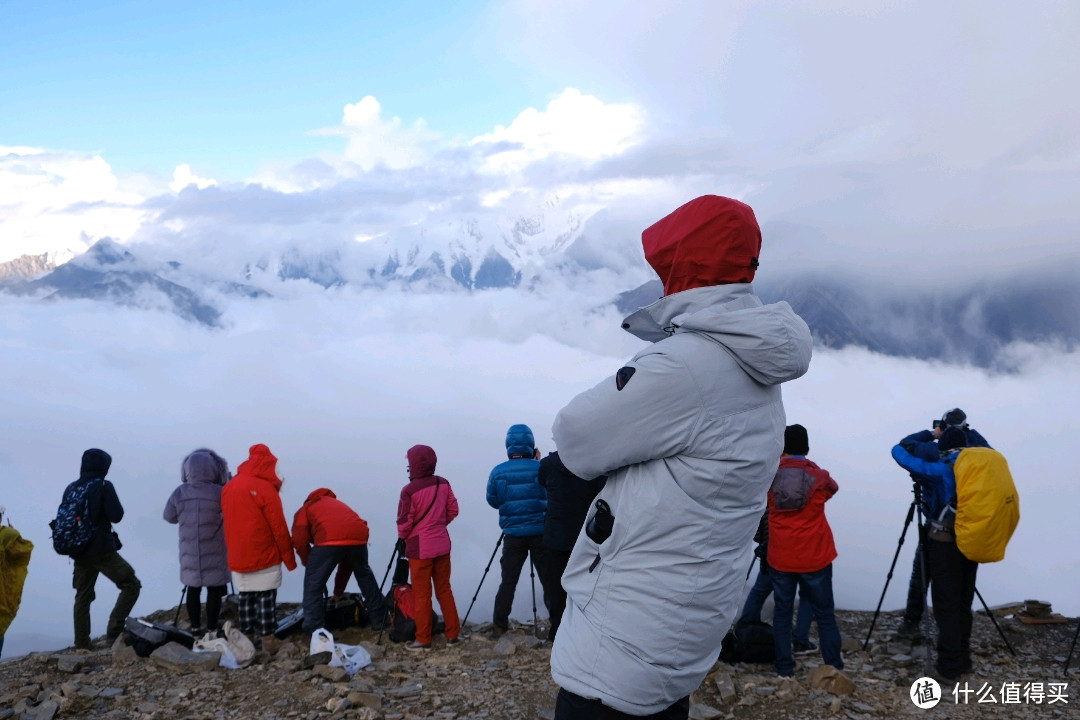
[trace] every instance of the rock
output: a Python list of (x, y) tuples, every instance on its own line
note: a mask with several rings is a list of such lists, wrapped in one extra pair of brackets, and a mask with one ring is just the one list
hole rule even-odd
[(714, 720), (724, 715), (723, 711), (717, 709), (707, 705), (701, 704), (696, 704), (691, 706), (689, 713), (689, 720)]
[(734, 699), (737, 695), (736, 687), (733, 679), (731, 675), (726, 673), (718, 673), (714, 679), (714, 683), (719, 693), (721, 701), (726, 703)]
[(901, 653), (894, 655), (889, 659), (893, 662), (897, 664), (907, 664), (911, 662), (913, 656), (906, 654)]
[(153, 651), (149, 657), (155, 665), (164, 669), (180, 673), (201, 672), (213, 671), (219, 666), (221, 654), (217, 652), (194, 652), (176, 642), (169, 642)]
[(328, 651), (324, 651), (316, 654), (307, 656), (300, 662), (300, 670), (312, 670), (315, 666), (327, 664), (333, 657), (332, 653)]
[(349, 678), (348, 672), (342, 667), (333, 667), (321, 664), (316, 666), (312, 669), (316, 675), (335, 683), (347, 681)]
[(134, 648), (128, 645), (118, 638), (118, 642), (113, 645), (111, 652), (112, 662), (114, 666), (126, 666), (135, 664), (141, 661), (136, 653)]
[(495, 655), (502, 656), (504, 657), (514, 655), (517, 648), (513, 639), (508, 634), (501, 637), (492, 650)]
[[(372, 709), (367, 707), (361, 707), (350, 716), (356, 720), (380, 720), (381, 717), (378, 711)], [(385, 720), (389, 720), (389, 714)]]
[(809, 682), (812, 687), (822, 689), (834, 695), (847, 695), (853, 693), (856, 687), (853, 681), (842, 672), (829, 665), (822, 665), (814, 670), (810, 675)]
[(517, 639), (518, 644), (528, 649), (533, 649), (544, 644), (546, 641), (531, 635), (525, 636)]
[(45, 701), (32, 710), (29, 715), (32, 720), (53, 720), (60, 708), (59, 703), (55, 700), (50, 699)]
[(104, 698), (118, 698), (124, 696), (125, 692), (122, 688), (110, 687), (106, 687), (101, 690), (98, 696)]
[(332, 698), (326, 702), (326, 708), (333, 713), (338, 713), (350, 709), (352, 705), (351, 701), (346, 697), (344, 698)]
[(71, 673), (77, 673), (82, 671), (86, 665), (88, 657), (83, 655), (70, 655), (66, 654), (56, 656), (57, 665), (57, 669), (62, 672)]
[(857, 638), (845, 635), (842, 639), (841, 648), (842, 652), (850, 654), (851, 653), (862, 652), (862, 642)]
[(385, 690), (386, 694), (395, 697), (401, 698), (419, 696), (422, 691), (422, 686), (417, 683), (410, 683), (397, 688)]
[(351, 691), (347, 696), (354, 706), (361, 707), (366, 707), (378, 711), (382, 709), (382, 698), (378, 695), (368, 692)]
[(358, 644), (366, 649), (373, 661), (381, 660), (385, 657), (386, 653), (385, 647), (369, 641), (362, 641)]

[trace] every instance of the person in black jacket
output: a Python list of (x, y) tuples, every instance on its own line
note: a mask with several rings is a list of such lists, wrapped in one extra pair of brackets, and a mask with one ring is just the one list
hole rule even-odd
[(95, 586), (99, 574), (103, 574), (116, 585), (120, 592), (107, 624), (107, 638), (111, 645), (123, 631), (125, 620), (139, 597), (141, 585), (132, 567), (118, 554), (121, 544), (111, 525), (122, 520), (124, 511), (112, 483), (104, 479), (111, 465), (112, 457), (101, 449), (88, 449), (83, 453), (79, 479), (68, 486), (65, 495), (80, 484), (91, 483), (87, 492), (91, 521), (94, 526), (93, 536), (86, 549), (74, 556), (73, 587), (76, 591), (74, 614), (75, 647), (91, 649), (91, 631), (90, 606), (95, 597)]
[(547, 504), (542, 542), (550, 550), (547, 566), (547, 577), (540, 578), (549, 596), (549, 610), (551, 625), (547, 639), (553, 643), (566, 605), (567, 595), (561, 584), (561, 579), (592, 502), (604, 486), (605, 478), (586, 481), (570, 472), (559, 458), (558, 452), (552, 452), (540, 461), (538, 476), (539, 483), (547, 489)]

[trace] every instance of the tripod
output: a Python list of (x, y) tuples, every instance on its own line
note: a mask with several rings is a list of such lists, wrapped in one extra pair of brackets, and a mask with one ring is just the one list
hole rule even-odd
[(1064, 667), (1064, 674), (1067, 675), (1070, 662), (1077, 643), (1077, 640), (1080, 635), (1080, 618), (1078, 618), (1077, 629), (1074, 635), (1068, 656), (1067, 656)]
[(470, 605), (461, 624), (464, 629), (465, 623), (477, 598), (484, 581), (490, 569), (492, 563), (505, 536), (505, 534), (501, 533), (498, 539), (490, 559), (486, 566), (480, 582), (470, 604)]

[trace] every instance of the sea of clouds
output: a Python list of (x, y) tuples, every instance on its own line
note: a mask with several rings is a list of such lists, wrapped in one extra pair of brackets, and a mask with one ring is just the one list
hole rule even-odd
[[(498, 562), (479, 586), (499, 534), (497, 513), (484, 502), (487, 474), (504, 456), (504, 434), (510, 423), (528, 423), (543, 453), (554, 449), (549, 430), (556, 412), (577, 392), (605, 380), (642, 344), (620, 330), (613, 310), (594, 310), (590, 299), (509, 291), (440, 295), (317, 289), (283, 300), (238, 302), (229, 309), (230, 326), (211, 331), (155, 311), (129, 310), (86, 301), (46, 303), (0, 295), (0, 474), (8, 519), (36, 545), (20, 612), (6, 635), (5, 656), (71, 644), (71, 561), (52, 552), (47, 526), (66, 484), (76, 478), (82, 450), (100, 446), (115, 458), (110, 474), (127, 512), (117, 529), (143, 585), (137, 615), (176, 605), (180, 590), (176, 529), (161, 518), (166, 499), (179, 482), (180, 460), (195, 447), (213, 447), (236, 469), (253, 443), (267, 443), (281, 460), (282, 498), (289, 521), (311, 489), (329, 486), (371, 524), (371, 564), (380, 580), (391, 558), (398, 492), (406, 481), (405, 451), (415, 443), (429, 444), (439, 455), (438, 473), (451, 480), (462, 511), (451, 527), (454, 589), (462, 615), (481, 586), (469, 621), (488, 621), (499, 578)], [(831, 471), (841, 488), (827, 508), (839, 551), (834, 578), (838, 608), (867, 610), (876, 607), (911, 498), (909, 477), (888, 457), (891, 445), (955, 405), (966, 409), (972, 424), (1007, 455), (1021, 493), (1022, 520), (1003, 562), (981, 567), (978, 587), (990, 605), (1032, 598), (1049, 600), (1060, 613), (1078, 614), (1075, 507), (1080, 506), (1080, 488), (1070, 476), (1070, 442), (1079, 432), (1075, 413), (1059, 399), (1080, 380), (1076, 356), (1023, 347), (1025, 371), (1011, 375), (883, 357), (859, 350), (817, 351), (808, 375), (784, 387), (788, 419), (809, 427), (812, 458)], [(916, 534), (911, 529), (883, 605), (886, 610), (902, 607)], [(101, 578), (93, 608), (94, 633), (102, 633), (116, 590)], [(531, 621), (532, 605), (527, 576), (522, 574), (512, 616)], [(287, 574), (279, 599), (300, 601), (302, 570)]]

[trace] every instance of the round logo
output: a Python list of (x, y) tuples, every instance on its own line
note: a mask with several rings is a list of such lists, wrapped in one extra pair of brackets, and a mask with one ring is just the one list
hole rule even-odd
[(910, 697), (914, 705), (921, 709), (929, 709), (934, 707), (939, 703), (942, 698), (941, 688), (938, 682), (930, 677), (923, 677), (916, 680), (912, 685), (910, 689)]

